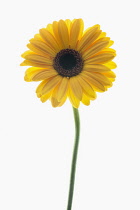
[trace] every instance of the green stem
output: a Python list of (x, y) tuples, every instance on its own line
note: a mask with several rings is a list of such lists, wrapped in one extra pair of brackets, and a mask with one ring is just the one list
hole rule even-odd
[(68, 201), (67, 210), (71, 210), (73, 197), (74, 189), (75, 178), (76, 166), (77, 159), (78, 147), (79, 143), (80, 129), (80, 121), (78, 109), (73, 107), (74, 118), (75, 122), (75, 140), (73, 154), (71, 168), (70, 182), (69, 191)]

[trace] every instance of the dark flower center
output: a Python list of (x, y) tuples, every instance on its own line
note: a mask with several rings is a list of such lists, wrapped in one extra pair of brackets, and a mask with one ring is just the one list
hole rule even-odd
[(67, 53), (66, 53), (60, 57), (59, 62), (60, 66), (64, 69), (69, 70), (73, 69), (76, 65), (77, 61), (76, 63), (76, 58), (73, 54)]
[(64, 49), (62, 50), (58, 53), (57, 54), (54, 59), (53, 64), (54, 69), (62, 76), (66, 77), (70, 77), (78, 75), (82, 70), (83, 68), (83, 61), (81, 56), (79, 52), (75, 50), (71, 49)]

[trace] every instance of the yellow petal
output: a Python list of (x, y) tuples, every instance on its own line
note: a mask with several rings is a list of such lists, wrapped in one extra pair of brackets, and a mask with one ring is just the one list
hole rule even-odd
[(97, 53), (101, 51), (103, 49), (108, 45), (109, 41), (98, 41), (100, 42), (96, 42), (93, 46), (86, 50), (83, 54), (83, 58), (86, 59), (87, 59), (93, 56)]
[(62, 44), (64, 48), (68, 48), (69, 46), (69, 35), (67, 26), (65, 22), (66, 21), (60, 20), (58, 23), (58, 31), (61, 41)]
[(81, 19), (75, 19), (72, 23), (71, 29), (70, 32), (70, 48), (75, 49), (76, 45), (77, 45), (78, 39), (80, 39), (82, 35), (84, 26), (83, 20)]
[(61, 103), (59, 102), (58, 102), (56, 98), (52, 97), (51, 98), (51, 103), (54, 108), (57, 107), (59, 107), (57, 106)]
[(47, 30), (52, 34), (53, 34), (53, 29), (52, 24), (48, 24), (46, 27)]
[(58, 92), (58, 90), (60, 86), (59, 87), (59, 83), (55, 89), (54, 89), (52, 94), (51, 101), (53, 107), (58, 107), (62, 106), (65, 102), (67, 98), (67, 94), (66, 93), (64, 97), (63, 95), (63, 97), (60, 102), (59, 100), (58, 102), (57, 98), (59, 90)]
[(86, 31), (88, 32), (84, 34), (81, 39), (78, 43), (77, 50), (83, 52), (88, 46), (89, 48), (89, 45), (95, 41), (100, 34), (101, 32), (102, 31), (98, 30), (98, 27), (91, 27), (90, 30)]
[(19, 65), (22, 66), (32, 66), (42, 68), (48, 68), (52, 67), (52, 65), (45, 63), (47, 64), (41, 63), (39, 63), (27, 60), (25, 60)]
[(23, 58), (24, 58), (28, 55), (36, 54), (30, 50), (28, 50), (24, 52), (21, 56)]
[(102, 84), (95, 79), (86, 74), (83, 73), (85, 72), (82, 72), (81, 77), (90, 84), (91, 84), (91, 85), (95, 91), (100, 92), (104, 92), (106, 89)]
[(68, 96), (71, 103), (73, 107), (78, 108), (80, 103), (80, 101), (81, 100), (77, 99), (77, 96), (76, 98), (72, 91), (70, 86), (69, 89)]
[(115, 69), (117, 66), (115, 62), (111, 61), (106, 63), (103, 65), (111, 69)]
[(53, 49), (56, 51), (54, 52), (58, 52), (60, 49), (56, 40), (52, 34), (47, 30), (45, 28), (41, 28), (43, 29), (39, 29), (41, 30), (39, 31), (41, 36), (44, 40), (46, 43), (47, 44)]
[(84, 71), (98, 72), (100, 73), (101, 72), (107, 72), (111, 70), (107, 67), (103, 65), (99, 64), (85, 64), (83, 70)]
[(96, 73), (98, 72), (94, 73), (90, 72), (86, 72), (87, 75), (93, 78), (105, 86), (110, 86), (111, 88), (112, 84), (111, 81), (104, 75), (101, 73)]
[(44, 64), (52, 65), (53, 63), (52, 59), (48, 57), (44, 57), (40, 55), (38, 55), (34, 53), (35, 54), (32, 54), (24, 56), (25, 59), (29, 61), (37, 63)]
[(31, 67), (27, 69), (25, 73), (25, 78), (24, 76), (25, 81), (29, 82), (32, 81), (38, 81), (46, 79), (51, 77), (57, 75), (57, 72), (55, 70), (51, 69), (41, 69), (33, 67)]
[(68, 86), (69, 78), (63, 77), (63, 78), (60, 84), (59, 85), (58, 90), (57, 88), (58, 93), (57, 91), (57, 96), (56, 97), (59, 102), (66, 96), (68, 90)]
[(82, 38), (85, 34), (87, 34), (88, 31), (92, 30), (92, 28), (98, 28), (98, 30), (100, 30), (100, 26), (101, 25), (97, 24), (93, 26), (88, 28), (85, 30), (84, 30)]
[(47, 101), (51, 96), (52, 95), (52, 91), (51, 91), (46, 94), (41, 96), (40, 99), (42, 102), (43, 103)]
[(77, 76), (73, 77), (72, 76), (69, 80), (69, 84), (74, 95), (80, 100), (82, 99), (82, 96), (83, 92), (81, 87), (77, 79)]
[(65, 22), (67, 26), (69, 35), (70, 35), (70, 31), (72, 23), (71, 20), (67, 19), (66, 18)]
[(105, 37), (106, 37), (106, 32), (101, 32), (101, 33), (98, 38), (99, 39)]
[(40, 34), (35, 34), (34, 37), (34, 39), (40, 41), (44, 42), (44, 40), (41, 36)]
[(46, 94), (57, 86), (59, 82), (60, 83), (62, 79), (63, 78), (59, 75), (58, 75), (56, 76), (55, 76), (50, 79), (49, 80), (45, 85), (42, 90), (42, 93), (43, 95)]
[(47, 69), (48, 70), (44, 70), (40, 72), (39, 71), (36, 75), (35, 73), (33, 77), (32, 76), (32, 81), (39, 81), (50, 78), (57, 75), (57, 73), (53, 70), (51, 71)]
[(108, 53), (112, 53), (115, 57), (116, 55), (116, 50), (115, 50), (111, 48), (104, 48), (101, 53), (106, 53), (104, 52)]
[(39, 99), (42, 95), (42, 90), (45, 84), (48, 84), (46, 83), (50, 80), (49, 79), (45, 79), (47, 80), (42, 81), (38, 86), (36, 90), (37, 97), (39, 97)]
[(60, 103), (56, 98), (58, 86), (57, 84), (57, 88), (56, 86), (52, 93), (51, 102), (51, 103), (53, 107), (57, 107), (59, 104)]
[(104, 53), (100, 54), (86, 60), (85, 59), (85, 64), (103, 64), (112, 60), (115, 56), (114, 54), (110, 53)]
[(90, 46), (87, 50), (89, 49), (97, 43), (105, 41), (108, 41), (109, 44), (110, 38), (108, 37), (103, 37), (99, 38), (100, 36), (90, 45)]
[(90, 101), (89, 97), (84, 94), (83, 95), (81, 102), (85, 105), (87, 106), (90, 105)]
[(98, 42), (104, 41), (108, 41), (109, 42), (110, 41), (110, 37), (101, 37), (97, 39), (94, 43), (94, 44)]
[(110, 72), (103, 72), (102, 74), (109, 78), (116, 78), (116, 76), (114, 72), (112, 71), (108, 71)]
[(58, 30), (58, 22), (56, 21), (54, 21), (52, 25), (54, 36), (57, 41), (57, 42), (59, 46), (59, 50), (63, 49), (63, 45), (60, 38)]
[(28, 68), (25, 72), (25, 74), (29, 74), (34, 71), (39, 71), (44, 70), (44, 69), (36, 67), (32, 67)]
[(30, 43), (26, 45), (28, 46), (27, 47), (35, 53), (42, 56), (46, 57), (50, 56), (48, 53), (44, 52), (36, 47)]
[(59, 101), (58, 107), (62, 106), (65, 102), (67, 98), (67, 94), (61, 101), (60, 103)]
[(114, 41), (110, 40), (108, 46), (106, 47), (109, 47), (113, 45), (114, 43)]
[(89, 96), (91, 97), (89, 98), (96, 98), (96, 94), (91, 85), (84, 80), (81, 76), (77, 76), (77, 80), (78, 80), (83, 90), (83, 92)]
[(114, 82), (115, 80), (115, 78), (109, 78), (111, 82)]
[(39, 54), (40, 53), (42, 53), (46, 55), (54, 57), (56, 55), (55, 50), (53, 50), (50, 46), (43, 42), (38, 40), (32, 39), (31, 38), (30, 43), (32, 43), (27, 45), (29, 49), (30, 49)]

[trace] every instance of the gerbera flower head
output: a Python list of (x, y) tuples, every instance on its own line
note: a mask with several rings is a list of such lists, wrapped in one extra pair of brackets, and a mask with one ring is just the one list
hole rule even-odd
[(115, 74), (111, 69), (116, 68), (116, 64), (112, 61), (116, 55), (115, 49), (110, 48), (113, 42), (109, 37), (106, 37), (106, 33), (102, 32), (99, 25), (95, 25), (89, 28), (84, 31), (84, 24), (82, 19), (78, 19), (70, 20), (63, 20), (55, 21), (51, 24), (48, 24), (46, 28), (40, 29), (39, 34), (36, 34), (26, 46), (30, 49), (21, 55), (25, 60), (21, 64), (21, 66), (32, 66), (26, 70), (24, 79), (28, 82), (35, 81), (41, 81), (36, 90), (37, 95), (43, 103), (50, 99), (53, 107), (58, 107), (63, 105), (67, 98), (69, 99), (73, 106), (73, 107), (78, 108), (81, 101), (84, 105), (89, 105), (91, 100), (96, 99), (96, 92), (103, 92), (113, 85), (111, 84), (115, 79)]

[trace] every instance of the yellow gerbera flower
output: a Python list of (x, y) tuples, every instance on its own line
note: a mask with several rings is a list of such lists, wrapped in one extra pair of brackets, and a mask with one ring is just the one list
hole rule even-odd
[(113, 85), (111, 84), (115, 79), (115, 73), (110, 70), (116, 68), (116, 64), (112, 61), (116, 55), (116, 51), (109, 47), (113, 44), (109, 37), (106, 37), (106, 33), (101, 31), (99, 25), (95, 25), (84, 31), (84, 24), (82, 19), (78, 19), (70, 20), (63, 20), (55, 21), (51, 24), (48, 24), (46, 28), (41, 28), (38, 35), (37, 33), (27, 46), (30, 49), (21, 55), (25, 60), (21, 64), (21, 66), (33, 66), (26, 70), (24, 79), (28, 82), (33, 81), (42, 81), (37, 88), (36, 92), (38, 97), (44, 102), (50, 99), (53, 107), (62, 106), (68, 97), (74, 108), (79, 108), (80, 101), (86, 105), (90, 105), (90, 100), (94, 100), (96, 97), (96, 92), (103, 92)]

